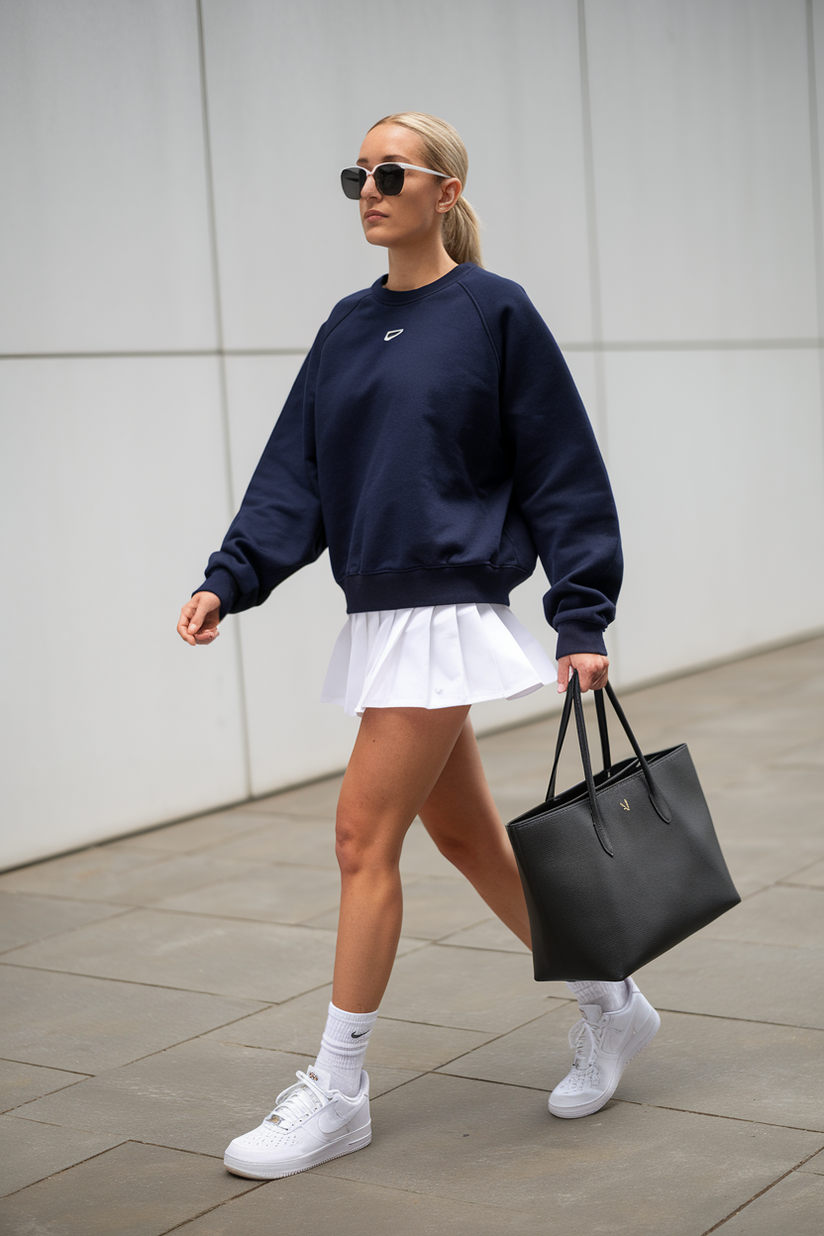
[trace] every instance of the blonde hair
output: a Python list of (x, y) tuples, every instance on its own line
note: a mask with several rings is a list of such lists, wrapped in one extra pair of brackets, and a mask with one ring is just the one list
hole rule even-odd
[[(459, 134), (450, 124), (435, 116), (418, 112), (402, 112), (386, 116), (373, 125), (372, 130), (384, 124), (394, 124), (407, 128), (421, 139), (425, 165), (433, 170), (458, 179), (464, 188), (468, 172), (468, 154)], [(457, 263), (470, 262), (482, 267), (479, 219), (462, 193), (444, 216), (443, 225), (443, 242), (448, 255)]]

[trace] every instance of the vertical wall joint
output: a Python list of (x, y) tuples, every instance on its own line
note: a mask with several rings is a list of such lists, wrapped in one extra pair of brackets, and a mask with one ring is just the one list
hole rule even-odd
[[(227, 501), (227, 521), (234, 515), (235, 505), (224, 335), (214, 183), (204, 26), (202, 0), (196, 1), (205, 176), (206, 180), (205, 188), (209, 231), (217, 356), (220, 390), (222, 441)], [(252, 796), (252, 777), (249, 727), (241, 630), (239, 624), (235, 622), (233, 645), (235, 649), (246, 797)]]

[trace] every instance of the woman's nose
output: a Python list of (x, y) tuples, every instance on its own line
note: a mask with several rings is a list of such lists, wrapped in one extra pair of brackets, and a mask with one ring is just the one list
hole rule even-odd
[(373, 172), (366, 172), (366, 179), (361, 191), (361, 197), (365, 199), (372, 197), (379, 197), (381, 196), (378, 190)]

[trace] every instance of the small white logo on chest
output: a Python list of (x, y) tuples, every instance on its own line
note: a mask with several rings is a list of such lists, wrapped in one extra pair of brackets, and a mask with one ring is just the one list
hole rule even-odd
[(403, 333), (403, 329), (394, 330), (388, 331), (384, 337), (384, 341), (388, 341), (393, 339)]

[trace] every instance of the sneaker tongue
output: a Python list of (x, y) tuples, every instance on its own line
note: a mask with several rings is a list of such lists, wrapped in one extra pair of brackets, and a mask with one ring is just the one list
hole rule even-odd
[(581, 1013), (585, 1020), (592, 1024), (597, 1024), (603, 1015), (603, 1011), (600, 1005), (594, 1004), (579, 1005)]
[(320, 1069), (315, 1064), (306, 1070), (306, 1074), (311, 1080), (316, 1082), (325, 1092), (329, 1093), (332, 1089), (330, 1072)]

